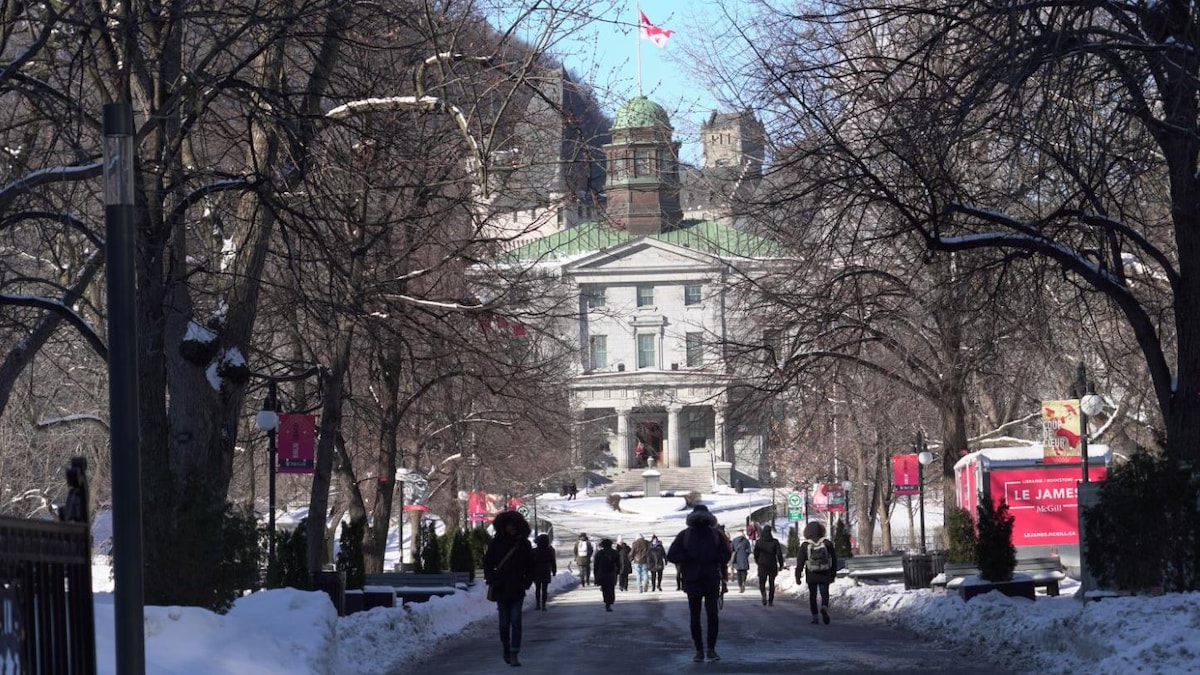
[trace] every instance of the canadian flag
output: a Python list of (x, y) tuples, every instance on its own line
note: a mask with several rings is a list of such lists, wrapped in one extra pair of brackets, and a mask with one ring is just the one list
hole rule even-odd
[(667, 40), (672, 36), (674, 31), (657, 26), (651, 23), (644, 13), (639, 9), (640, 31), (640, 38), (651, 40), (657, 46), (661, 48), (665, 47)]

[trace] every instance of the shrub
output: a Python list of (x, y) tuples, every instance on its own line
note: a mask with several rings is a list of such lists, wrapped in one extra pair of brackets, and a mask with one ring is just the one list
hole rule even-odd
[(834, 532), (833, 541), (836, 554), (840, 560), (852, 556), (852, 548), (851, 537), (845, 522), (843, 519), (839, 518), (836, 522)]
[(686, 506), (690, 508), (701, 503), (702, 499), (702, 495), (698, 492), (692, 491), (684, 495), (684, 499)]
[(455, 572), (465, 572), (469, 573), (469, 578), (473, 580), (476, 567), (473, 562), (470, 547), (466, 536), (461, 530), (455, 530), (451, 537), (449, 554), (448, 558), (450, 563), (450, 571)]
[(312, 576), (308, 571), (307, 554), (306, 518), (299, 521), (292, 531), (276, 530), (276, 565), (268, 573), (267, 585), (272, 588), (289, 587), (304, 590), (313, 590)]
[(609, 494), (606, 499), (607, 504), (615, 511), (620, 511), (621, 494)]
[(798, 523), (793, 523), (789, 528), (788, 532), (787, 555), (790, 558), (797, 558), (800, 544), (799, 527)]
[(1139, 451), (1114, 472), (1101, 486), (1099, 503), (1085, 511), (1085, 532), (1088, 568), (1104, 588), (1131, 591), (1161, 590), (1176, 592), (1200, 590), (1200, 472)]
[(973, 519), (967, 510), (955, 507), (948, 507), (945, 515), (946, 531), (949, 538), (949, 549), (947, 555), (947, 562), (966, 564), (975, 564), (977, 556), (978, 539)]
[(486, 527), (479, 526), (472, 529), (469, 533), (468, 540), (474, 571), (482, 568), (483, 558), (491, 539)]
[(978, 539), (976, 555), (976, 563), (983, 579), (995, 582), (1011, 580), (1013, 571), (1016, 566), (1016, 551), (1012, 541), (1012, 535), (1014, 519), (1007, 504), (1003, 499), (995, 509), (990, 496), (984, 495), (978, 505)]
[(367, 524), (367, 520), (365, 516), (343, 524), (339, 540), (339, 550), (336, 562), (336, 569), (345, 572), (345, 584), (347, 589), (361, 589), (365, 584), (365, 566), (363, 548), (363, 541)]
[(421, 557), (421, 572), (428, 574), (436, 574), (442, 572), (442, 559), (434, 522), (430, 521), (425, 529), (425, 533), (422, 538)]
[(220, 612), (228, 610), (234, 600), (246, 589), (256, 590), (260, 585), (259, 574), (263, 552), (260, 543), (260, 534), (256, 518), (252, 510), (230, 505), (226, 506), (222, 522), (222, 556), (220, 564), (220, 573), (215, 576), (216, 586), (213, 590), (213, 609)]

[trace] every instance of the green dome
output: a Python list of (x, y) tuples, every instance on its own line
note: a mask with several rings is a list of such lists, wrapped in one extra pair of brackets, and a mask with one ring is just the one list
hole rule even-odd
[(612, 128), (618, 129), (657, 127), (670, 128), (669, 116), (663, 107), (643, 96), (638, 96), (629, 100), (622, 108), (617, 111)]

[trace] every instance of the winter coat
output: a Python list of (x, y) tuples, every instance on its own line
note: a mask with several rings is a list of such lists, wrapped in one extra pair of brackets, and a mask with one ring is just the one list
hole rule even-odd
[(549, 583), (552, 577), (557, 574), (556, 553), (555, 549), (548, 545), (544, 546), (540, 545), (533, 548), (534, 564), (534, 580), (539, 583)]
[(759, 577), (776, 575), (784, 563), (784, 555), (783, 548), (778, 540), (774, 538), (770, 531), (764, 530), (757, 542), (754, 544), (753, 555), (758, 568)]
[(667, 560), (678, 565), (684, 591), (690, 595), (711, 595), (719, 592), (725, 564), (729, 561), (731, 554), (727, 541), (716, 530), (716, 517), (706, 510), (696, 509), (688, 516), (686, 522), (688, 527), (676, 536), (667, 553)]
[(639, 538), (635, 540), (631, 547), (631, 560), (634, 564), (645, 563), (647, 554), (649, 549), (649, 542), (640, 536)]
[[(494, 589), (495, 600), (513, 601), (523, 599), (526, 590), (533, 584), (534, 566), (533, 548), (528, 539), (531, 531), (527, 521), (516, 511), (505, 511), (497, 515), (492, 524), (496, 534), (490, 542), (483, 558), (483, 570), (486, 583)], [(511, 523), (517, 525), (517, 535), (508, 535), (507, 525)]]
[(753, 543), (746, 536), (738, 536), (732, 540), (732, 560), (734, 569), (742, 571), (749, 569)]
[(598, 586), (615, 586), (617, 582), (617, 576), (621, 566), (620, 556), (614, 549), (602, 547), (593, 557), (593, 579)]
[(633, 571), (630, 552), (631, 552), (631, 546), (623, 543), (619, 543), (616, 548), (621, 561), (621, 566), (618, 574), (629, 575)]
[(647, 555), (647, 566), (650, 571), (663, 571), (666, 563), (666, 551), (660, 541), (656, 541), (650, 545)]
[[(592, 557), (594, 553), (594, 548), (590, 541), (583, 539), (579, 539), (573, 546), (572, 550), (575, 554), (576, 564), (582, 567), (590, 565)], [(583, 549), (581, 552), (581, 545), (583, 545)]]
[[(833, 583), (836, 578), (836, 571), (840, 568), (833, 542), (825, 537), (820, 543), (807, 539), (800, 544), (797, 558), (796, 569), (797, 582), (800, 582), (801, 570), (805, 571), (806, 581), (811, 584), (822, 583)], [(807, 570), (806, 565), (810, 548), (818, 545), (823, 545), (828, 549), (831, 560), (831, 568), (827, 571), (819, 572)]]

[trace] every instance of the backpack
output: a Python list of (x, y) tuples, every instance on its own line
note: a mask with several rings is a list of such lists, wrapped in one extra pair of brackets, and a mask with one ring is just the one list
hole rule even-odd
[(807, 557), (805, 568), (808, 572), (827, 572), (831, 570), (832, 566), (832, 558), (827, 545), (828, 540), (825, 537), (816, 542), (809, 544)]

